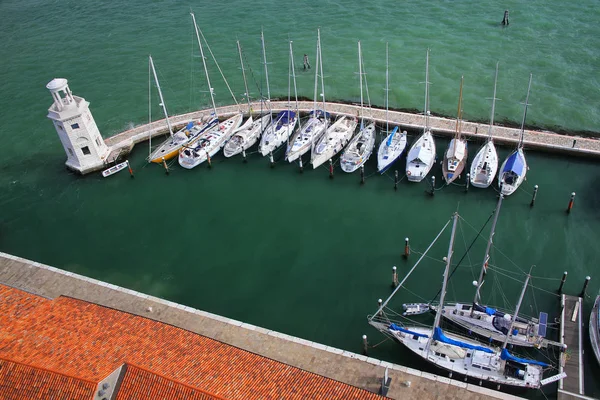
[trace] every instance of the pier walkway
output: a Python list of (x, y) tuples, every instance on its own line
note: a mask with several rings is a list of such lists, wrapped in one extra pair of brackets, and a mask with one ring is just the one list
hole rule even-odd
[[(600, 139), (562, 135), (547, 131), (539, 131), (525, 130), (524, 143), (526, 148), (566, 154), (600, 157)], [(155, 136), (162, 135), (169, 131), (165, 119), (139, 126), (105, 139), (106, 144), (111, 148), (111, 154), (107, 161), (112, 162), (119, 154), (123, 155), (131, 151), (134, 145)], [(388, 111), (388, 117), (391, 124), (398, 125), (401, 129), (412, 130), (424, 129), (425, 119), (423, 115), (394, 111)], [(494, 140), (499, 144), (514, 145), (518, 143), (520, 130), (496, 125), (493, 129)], [(455, 133), (455, 119), (430, 116), (430, 125), (433, 133), (449, 137)], [(485, 124), (463, 121), (462, 126), (462, 132), (467, 138), (482, 141), (486, 138), (489, 125)], [(335, 116), (340, 115), (357, 116), (361, 107), (357, 105), (334, 103), (326, 103), (326, 111)], [(168, 118), (175, 129), (182, 127), (189, 122), (210, 114), (212, 110), (208, 109), (179, 115)], [(224, 106), (216, 109), (220, 117), (228, 117), (241, 110), (247, 114), (249, 110), (247, 105), (239, 106)], [(366, 109), (365, 116), (371, 115), (379, 124), (385, 123), (386, 111), (381, 109)], [(273, 112), (278, 112), (289, 108), (289, 103), (285, 101), (271, 101), (271, 108)], [(298, 103), (298, 108), (301, 113), (307, 113), (313, 109), (314, 103), (310, 101), (302, 101)], [(261, 112), (261, 103), (252, 104), (253, 113)], [(262, 110), (268, 109), (263, 105)]]
[(583, 328), (582, 316), (583, 318), (582, 298), (563, 294), (561, 298), (560, 340), (562, 344), (567, 344), (567, 351), (561, 354), (561, 360), (559, 368), (559, 372), (565, 372), (567, 377), (559, 381), (558, 396), (558, 400), (592, 399), (584, 396), (584, 378), (583, 355)]
[(312, 342), (202, 311), (45, 265), (0, 252), (0, 283), (51, 299), (61, 296), (67, 296), (134, 314), (175, 326), (307, 371), (374, 392), (378, 391), (386, 368), (392, 381), (387, 396), (396, 399), (418, 399), (422, 400), (445, 399), (477, 400), (490, 399), (519, 399), (511, 395), (386, 362)]

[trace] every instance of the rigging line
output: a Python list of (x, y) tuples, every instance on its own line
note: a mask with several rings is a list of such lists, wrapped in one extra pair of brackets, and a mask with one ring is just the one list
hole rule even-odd
[(198, 29), (203, 40), (204, 40), (208, 50), (212, 57), (214, 62), (218, 69), (228, 89), (235, 103), (235, 104), (239, 106), (239, 104), (224, 75), (212, 51), (208, 42), (205, 38), (201, 29), (199, 27)]
[[(492, 212), (487, 220), (477, 234), (466, 251), (463, 255), (450, 274), (448, 278), (449, 281), (453, 275), (456, 271), (465, 257), (469, 252), (472, 247), (473, 246), (483, 230), (487, 225), (493, 216), (495, 211), (493, 212)], [(431, 303), (440, 295), (441, 289), (440, 289), (437, 293), (429, 303)], [(465, 220), (459, 215), (459, 218), (463, 221)]]
[(423, 259), (425, 254), (430, 250), (437, 241), (442, 234), (446, 229), (450, 223), (454, 219), (454, 215), (453, 218), (449, 219), (444, 226), (440, 231), (433, 241), (426, 250), (424, 254), (420, 257), (400, 283), (394, 290), (392, 293), (379, 308), (375, 315), (377, 315), (388, 303), (395, 294), (402, 286), (403, 283), (407, 280), (410, 275), (419, 264), (422, 259)]

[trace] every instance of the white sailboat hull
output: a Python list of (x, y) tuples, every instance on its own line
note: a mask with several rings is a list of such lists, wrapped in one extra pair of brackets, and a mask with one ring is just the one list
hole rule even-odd
[(500, 169), (499, 177), (498, 178), (500, 191), (505, 197), (515, 192), (525, 179), (528, 168), (524, 153), (521, 147), (519, 148), (512, 153), (511, 153), (503, 163)]
[(185, 147), (180, 150), (178, 161), (183, 168), (192, 169), (207, 160), (208, 156), (212, 157), (217, 154), (220, 149), (231, 136), (236, 129), (240, 126), (243, 118), (243, 114), (239, 113), (223, 122), (216, 127), (201, 135), (198, 139), (192, 146)]
[(492, 140), (488, 140), (477, 153), (472, 162), (470, 170), (470, 182), (472, 186), (479, 188), (486, 188), (490, 186), (496, 175), (498, 168), (498, 155), (494, 144)]
[(241, 152), (246, 150), (253, 146), (258, 140), (263, 131), (270, 122), (272, 115), (268, 114), (258, 119), (253, 121), (252, 124), (244, 129), (241, 128), (236, 131), (224, 146), (223, 151), (224, 156), (228, 158), (241, 153)]
[[(498, 342), (503, 342), (506, 338), (506, 334), (501, 331), (502, 327), (505, 327), (510, 323), (498, 320), (501, 316), (489, 315), (484, 312), (472, 310), (472, 305), (457, 303), (455, 304), (447, 304), (443, 306), (443, 317), (454, 323), (483, 337), (492, 339)], [(522, 319), (518, 320), (513, 323), (513, 335), (510, 336), (508, 343), (518, 346), (527, 347), (538, 347), (542, 345), (543, 338), (538, 335), (539, 329), (539, 325), (531, 321), (526, 321)]]
[[(427, 345), (429, 338), (423, 337), (416, 338), (410, 334), (389, 329), (390, 334), (409, 349), (427, 361), (441, 368), (476, 379), (496, 384), (528, 388), (540, 388), (543, 371), (540, 366), (527, 365), (522, 378), (505, 375), (506, 362), (500, 358), (500, 352), (496, 350), (491, 354), (476, 350), (469, 350), (445, 343), (433, 341), (429, 349)], [(431, 337), (433, 329), (420, 327), (407, 327), (408, 330)], [(476, 342), (464, 338), (446, 334), (449, 338), (474, 345), (481, 345)]]
[(271, 124), (265, 129), (260, 142), (258, 151), (263, 157), (275, 151), (285, 142), (286, 142), (292, 133), (296, 126), (298, 119), (297, 115), (294, 112), (294, 117), (289, 120), (286, 120), (286, 123), (281, 123), (282, 119), (279, 117), (271, 122)]
[(426, 177), (435, 163), (436, 153), (436, 146), (432, 135), (430, 131), (427, 131), (419, 137), (411, 147), (407, 156), (406, 173), (408, 180), (412, 182), (420, 182)]
[(148, 162), (161, 163), (163, 158), (167, 160), (174, 157), (182, 147), (196, 140), (201, 134), (215, 126), (219, 122), (217, 118), (213, 117), (205, 117), (205, 118), (195, 123), (190, 129), (186, 126), (175, 133), (167, 139), (148, 156)]
[(342, 116), (332, 125), (331, 125), (316, 143), (311, 154), (311, 161), (314, 170), (328, 160), (334, 157), (337, 153), (341, 151), (345, 145), (349, 142), (357, 126), (357, 120), (353, 117)]
[(407, 141), (407, 132), (403, 131), (402, 133), (397, 132), (389, 134), (381, 143), (378, 150), (378, 172), (382, 174), (397, 160), (400, 158), (406, 147)]
[(364, 165), (371, 155), (375, 144), (376, 131), (375, 130), (375, 123), (371, 123), (359, 131), (359, 132), (351, 141), (342, 154), (340, 161), (341, 168), (344, 172), (351, 173), (355, 171), (363, 165)]
[(326, 131), (328, 124), (326, 119), (315, 117), (310, 117), (308, 121), (303, 125), (291, 139), (286, 151), (286, 159), (291, 163), (306, 153), (311, 149), (313, 142), (317, 141)]

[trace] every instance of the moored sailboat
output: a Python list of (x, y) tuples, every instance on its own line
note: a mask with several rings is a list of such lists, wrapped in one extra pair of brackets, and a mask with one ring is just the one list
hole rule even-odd
[(516, 150), (513, 151), (506, 159), (501, 166), (498, 179), (501, 194), (506, 196), (514, 193), (525, 179), (528, 169), (528, 167), (523, 148), (524, 146), (524, 127), (526, 119), (528, 105), (528, 101), (531, 87), (532, 77), (532, 73), (530, 76), (524, 109), (524, 113), (521, 126), (521, 130), (519, 142)]
[(176, 156), (181, 148), (195, 139), (207, 130), (213, 127), (218, 123), (218, 119), (214, 116), (216, 113), (210, 116), (206, 116), (197, 122), (191, 121), (181, 129), (174, 133), (169, 117), (156, 71), (154, 65), (152, 57), (149, 55), (149, 63), (158, 91), (160, 101), (160, 105), (163, 111), (170, 135), (167, 139), (152, 152), (148, 155), (148, 162), (160, 163), (164, 160), (168, 160)]
[(498, 70), (498, 62), (496, 68), (494, 84), (494, 89), (492, 101), (492, 106), (490, 122), (488, 132), (488, 138), (485, 143), (477, 153), (472, 161), (470, 171), (470, 182), (474, 187), (483, 188), (489, 187), (496, 175), (498, 167), (498, 155), (493, 140), (492, 132), (494, 121), (496, 94)]
[(389, 126), (389, 82), (389, 60), (388, 43), (386, 43), (386, 86), (385, 90), (386, 94), (385, 102), (386, 106), (386, 133), (388, 133), (387, 137), (380, 143), (378, 151), (378, 172), (382, 174), (397, 160), (400, 158), (407, 144), (407, 135), (406, 130), (400, 133), (397, 125), (390, 133)]
[[(199, 135), (197, 139), (188, 145), (183, 146), (179, 153), (178, 161), (181, 166), (187, 169), (194, 168), (216, 154), (225, 144), (225, 143), (242, 123), (243, 117), (241, 110), (223, 122)], [(191, 13), (202, 60), (212, 102), (214, 108), (214, 96), (207, 68), (203, 49), (198, 27), (193, 13)], [(235, 102), (237, 103), (232, 93)]]
[(429, 127), (429, 79), (429, 50), (427, 50), (426, 61), (425, 101), (424, 113), (425, 117), (425, 124), (423, 133), (412, 145), (407, 155), (406, 174), (409, 181), (414, 182), (420, 182), (425, 178), (435, 163), (436, 153), (436, 148), (434, 140)]
[(314, 144), (311, 153), (311, 162), (314, 170), (328, 160), (332, 159), (338, 152), (340, 152), (350, 139), (356, 128), (358, 123), (356, 118), (342, 115), (327, 129), (325, 134)]
[(462, 101), (462, 94), (464, 77), (461, 77), (457, 117), (455, 132), (455, 136), (451, 140), (448, 148), (444, 155), (442, 166), (443, 177), (448, 185), (458, 178), (464, 169), (466, 164), (468, 155), (467, 148), (467, 143), (466, 139), (462, 138), (461, 133)]
[[(295, 128), (299, 118), (298, 113), (288, 109), (280, 112), (277, 116), (265, 130), (260, 141), (258, 149), (259, 153), (263, 156), (271, 154), (287, 141)], [(295, 84), (295, 72), (292, 47), (292, 43), (290, 40), (290, 65), (288, 77), (288, 108), (291, 98), (291, 86), (290, 77), (294, 74), (294, 86)], [(268, 77), (267, 69), (266, 54), (264, 50), (264, 38), (261, 31), (261, 38), (263, 42), (263, 52), (266, 74)], [(296, 110), (297, 108), (297, 96), (296, 98)], [(269, 86), (267, 77), (267, 87)]]
[[(363, 64), (361, 48), (361, 44), (358, 40), (359, 69), (360, 85), (360, 94), (361, 104), (360, 106), (361, 120), (359, 133), (352, 139), (342, 154), (340, 160), (340, 164), (342, 171), (350, 173), (355, 171), (359, 168), (367, 161), (372, 153), (375, 143), (376, 134), (375, 123), (371, 122), (365, 126), (363, 103)], [(369, 100), (368, 91), (368, 84), (367, 87), (367, 97)], [(366, 75), (365, 80), (366, 83)]]
[[(315, 76), (314, 93), (314, 102), (313, 109), (309, 114), (309, 118), (291, 137), (286, 150), (286, 158), (290, 163), (301, 157), (310, 150), (314, 142), (320, 138), (325, 132), (329, 124), (330, 116), (325, 110), (325, 91), (323, 78), (322, 58), (320, 36), (320, 29), (318, 29)], [(318, 80), (319, 74), (321, 79), (321, 90), (322, 104), (321, 109), (317, 109), (317, 96)]]
[[(563, 373), (543, 380), (544, 369), (550, 366), (545, 362), (517, 357), (509, 353), (506, 348), (508, 343), (508, 335), (501, 349), (482, 344), (460, 335), (445, 333), (440, 326), (442, 311), (437, 308), (434, 322), (432, 328), (420, 326), (404, 326), (392, 323), (386, 318), (383, 310), (426, 254), (451, 222), (449, 220), (429, 247), (386, 301), (381, 304), (374, 316), (369, 317), (370, 324), (390, 336), (427, 361), (443, 369), (469, 377), (496, 384), (528, 388), (538, 388), (567, 375)], [(440, 304), (444, 303), (454, 244), (458, 214), (455, 213), (452, 219), (452, 230), (447, 257), (444, 258), (445, 268), (440, 299)], [(529, 274), (516, 307), (513, 321), (517, 318), (526, 287), (529, 279)], [(513, 329), (512, 321), (508, 327), (509, 336)]]

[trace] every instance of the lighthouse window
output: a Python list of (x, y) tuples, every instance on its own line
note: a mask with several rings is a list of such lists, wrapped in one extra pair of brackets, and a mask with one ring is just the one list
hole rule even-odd
[(73, 124), (71, 126), (72, 129), (79, 129), (79, 124), (77, 123)]
[(98, 147), (99, 147), (101, 146), (100, 139), (98, 138), (97, 137), (95, 141)]
[(84, 155), (89, 155), (91, 154), (90, 150), (88, 146), (83, 146), (85, 147), (81, 147), (83, 148), (81, 149)]

